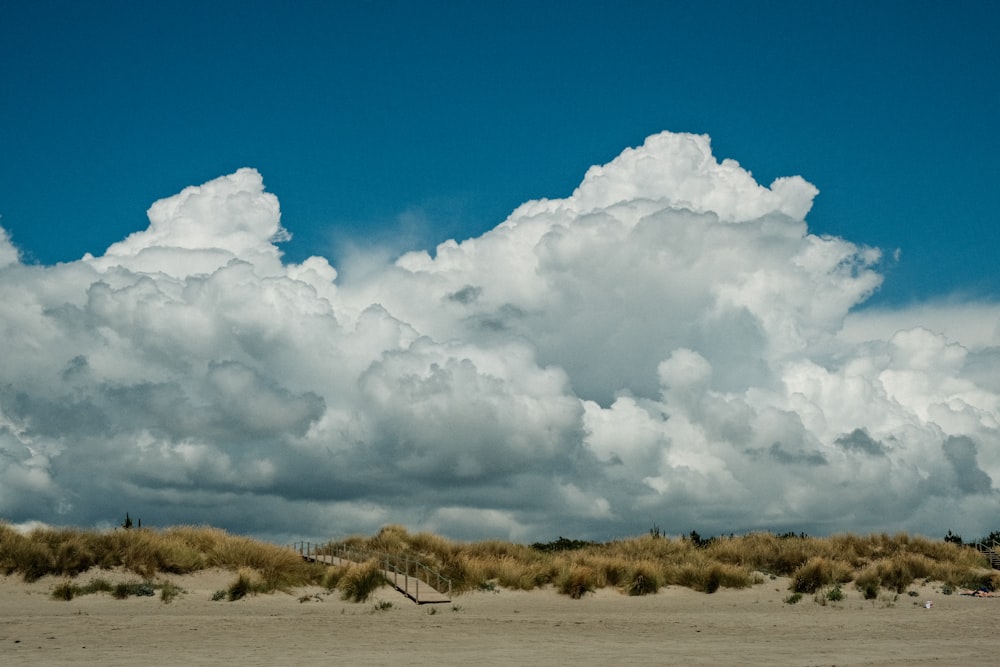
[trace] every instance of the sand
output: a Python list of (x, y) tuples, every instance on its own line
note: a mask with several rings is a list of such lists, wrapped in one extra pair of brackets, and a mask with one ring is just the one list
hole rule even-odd
[[(227, 586), (234, 574), (210, 570), (193, 576), (165, 577), (186, 591), (168, 604), (153, 596), (118, 600), (107, 594), (92, 594), (65, 601), (52, 600), (50, 592), (62, 579), (48, 577), (28, 585), (18, 577), (0, 578), (0, 663), (7, 665), (284, 665), (319, 664), (388, 665), (634, 664), (735, 665), (862, 665), (965, 664), (990, 660), (1000, 647), (1000, 600), (943, 594), (939, 585), (916, 587), (917, 596), (884, 594), (878, 601), (866, 601), (848, 584), (843, 602), (818, 604), (808, 595), (795, 605), (786, 604), (788, 580), (778, 578), (746, 590), (723, 590), (711, 595), (671, 587), (646, 597), (628, 597), (608, 588), (575, 601), (551, 590), (480, 592), (458, 595), (448, 604), (418, 606), (388, 587), (366, 603), (348, 603), (316, 587), (234, 601), (211, 601), (212, 593)], [(137, 578), (121, 573), (93, 572), (76, 578), (81, 585), (98, 576), (113, 580)], [(376, 610), (376, 602), (392, 603), (387, 609)]]

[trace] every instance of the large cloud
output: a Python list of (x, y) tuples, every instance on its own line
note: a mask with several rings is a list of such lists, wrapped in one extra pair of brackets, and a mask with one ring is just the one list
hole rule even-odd
[(733, 160), (716, 161), (705, 136), (663, 133), (588, 173), (570, 198), (527, 202), (484, 236), (415, 253), (343, 281), (323, 257), (285, 264), (276, 244), (287, 238), (276, 201), (257, 172), (247, 168), (153, 204), (148, 226), (95, 257), (49, 267), (26, 265), (0, 230), (0, 517), (94, 526), (129, 512), (150, 524), (209, 522), (275, 539), (371, 531), (389, 521), (467, 538), (490, 536), (529, 540), (568, 534), (597, 538), (641, 532), (654, 523), (673, 531), (725, 532), (764, 528), (814, 532), (892, 530), (988, 532), (1000, 506), (1000, 312), (995, 306), (971, 304), (925, 306), (892, 312), (854, 311), (881, 283), (879, 250), (809, 233), (805, 219), (818, 190), (797, 176), (762, 186)]

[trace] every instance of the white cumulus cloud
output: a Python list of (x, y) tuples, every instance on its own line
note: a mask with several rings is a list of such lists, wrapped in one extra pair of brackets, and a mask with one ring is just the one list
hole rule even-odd
[(284, 263), (278, 244), (288, 238), (276, 199), (255, 170), (243, 169), (152, 204), (148, 226), (95, 256), (56, 266), (26, 265), (0, 228), (0, 515), (10, 521), (100, 525), (128, 511), (148, 525), (207, 522), (276, 539), (372, 531), (389, 521), (463, 538), (549, 539), (558, 534), (600, 538), (645, 531), (653, 523), (674, 532), (895, 530), (989, 532), (1000, 505), (1000, 317), (994, 304), (961, 303), (872, 312), (856, 308), (881, 284), (879, 249), (810, 232), (805, 219), (819, 190), (796, 175), (762, 186), (733, 159), (716, 160), (707, 136), (661, 133), (587, 173), (568, 198), (527, 202), (484, 235), (378, 263), (342, 278), (324, 257)]

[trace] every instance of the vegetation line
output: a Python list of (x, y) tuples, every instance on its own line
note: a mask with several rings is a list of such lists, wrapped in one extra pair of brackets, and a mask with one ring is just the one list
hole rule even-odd
[[(452, 581), (453, 593), (551, 587), (575, 599), (601, 588), (612, 587), (628, 595), (649, 595), (664, 586), (681, 586), (711, 594), (721, 588), (742, 588), (765, 582), (770, 577), (789, 577), (794, 593), (815, 593), (850, 583), (867, 598), (882, 589), (902, 593), (915, 582), (938, 581), (950, 587), (993, 590), (1000, 586), (1000, 573), (991, 569), (982, 553), (955, 540), (936, 540), (904, 534), (838, 535), (822, 538), (765, 532), (707, 539), (697, 536), (670, 538), (656, 530), (647, 535), (602, 543), (564, 539), (528, 546), (496, 540), (464, 543), (427, 533), (411, 533), (399, 526), (387, 526), (371, 537), (357, 536), (326, 544), (325, 549), (349, 548), (415, 559)], [(340, 590), (344, 598), (364, 602), (384, 581), (377, 561), (347, 567), (306, 562), (295, 550), (206, 527), (134, 528), (106, 531), (42, 528), (23, 534), (0, 521), (0, 572), (33, 581), (47, 575), (74, 577), (91, 569), (123, 568), (149, 580), (160, 574), (186, 574), (213, 567), (234, 571), (236, 579), (226, 591), (219, 591), (213, 599), (237, 600), (248, 595), (314, 585)], [(67, 599), (80, 592), (70, 587), (62, 592)]]

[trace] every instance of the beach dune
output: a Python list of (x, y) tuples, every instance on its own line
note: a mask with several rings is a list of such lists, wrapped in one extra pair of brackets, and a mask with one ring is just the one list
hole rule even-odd
[[(157, 577), (184, 590), (168, 604), (153, 596), (119, 600), (107, 594), (90, 594), (67, 601), (53, 600), (51, 592), (64, 578), (48, 577), (29, 584), (14, 576), (0, 578), (0, 657), (8, 665), (212, 665), (355, 664), (503, 664), (874, 665), (957, 664), (985, 659), (1000, 648), (996, 629), (1000, 614), (1000, 600), (944, 593), (939, 585), (915, 586), (915, 596), (886, 594), (868, 601), (849, 585), (843, 601), (821, 604), (809, 595), (796, 604), (787, 604), (789, 580), (777, 577), (748, 589), (723, 589), (712, 595), (670, 586), (653, 595), (628, 597), (609, 587), (575, 600), (550, 590), (464, 593), (446, 604), (418, 605), (386, 586), (365, 604), (342, 601), (338, 593), (314, 586), (233, 601), (212, 600), (214, 592), (227, 587), (234, 574), (224, 570), (209, 570), (190, 575)], [(84, 572), (75, 580), (85, 584), (92, 576)], [(111, 573), (121, 579), (135, 575)]]

